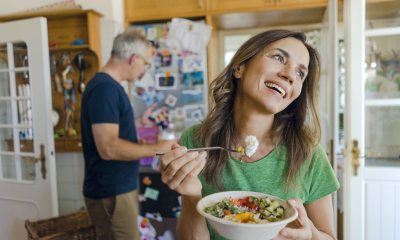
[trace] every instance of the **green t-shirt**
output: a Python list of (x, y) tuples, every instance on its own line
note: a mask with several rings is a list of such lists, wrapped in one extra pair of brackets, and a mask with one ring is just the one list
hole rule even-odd
[[(306, 205), (334, 192), (339, 188), (339, 184), (325, 153), (319, 144), (313, 151), (311, 161), (304, 162), (301, 168), (296, 187), (286, 192), (284, 171), (285, 167), (285, 161), (287, 154), (286, 147), (279, 145), (267, 155), (258, 161), (250, 163), (246, 163), (230, 157), (225, 168), (224, 167), (221, 179), (226, 191), (241, 190), (260, 192), (276, 196), (285, 200), (295, 198), (300, 198)], [(198, 142), (192, 138), (194, 133), (198, 128), (198, 125), (190, 128), (182, 134), (181, 140), (181, 144), (189, 148), (195, 147), (199, 147)], [(199, 177), (202, 184), (202, 195), (206, 196), (213, 193), (219, 192), (216, 186), (208, 184), (205, 180), (204, 175), (200, 173)], [(215, 234), (209, 227), (210, 233), (211, 240), (225, 239)]]

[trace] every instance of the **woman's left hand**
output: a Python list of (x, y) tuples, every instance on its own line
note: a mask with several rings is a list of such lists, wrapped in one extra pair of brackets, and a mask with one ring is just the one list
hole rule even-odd
[(293, 222), (289, 224), (279, 232), (278, 236), (275, 237), (274, 240), (311, 240), (312, 238), (312, 225), (310, 224), (310, 220), (307, 215), (307, 213), (301, 200), (299, 199), (290, 199), (292, 200), (288, 200), (288, 203), (295, 208), (298, 212), (298, 218)]

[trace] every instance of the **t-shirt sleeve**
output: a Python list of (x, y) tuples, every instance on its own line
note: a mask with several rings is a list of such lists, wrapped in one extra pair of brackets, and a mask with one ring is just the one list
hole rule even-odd
[(94, 89), (90, 96), (88, 100), (88, 109), (91, 121), (92, 124), (103, 123), (119, 123), (119, 97), (117, 93), (118, 92), (116, 88), (113, 84), (101, 84)]
[(197, 131), (200, 126), (201, 125), (195, 125), (189, 128), (184, 132), (182, 134), (179, 141), (180, 145), (184, 146), (188, 148), (192, 148), (197, 146), (198, 147), (195, 143), (196, 143), (195, 138), (194, 140), (194, 135), (196, 131)]
[(339, 183), (333, 170), (328, 160), (327, 156), (325, 152), (319, 144), (318, 146), (313, 152), (311, 163), (310, 175), (309, 176), (310, 185), (308, 198), (305, 202), (306, 205), (313, 202), (338, 190), (339, 188)]

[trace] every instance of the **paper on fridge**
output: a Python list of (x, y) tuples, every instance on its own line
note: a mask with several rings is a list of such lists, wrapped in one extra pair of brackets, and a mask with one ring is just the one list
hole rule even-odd
[(179, 18), (173, 18), (169, 32), (166, 42), (169, 47), (174, 48), (180, 50), (187, 50), (199, 54), (204, 52), (211, 34), (211, 27), (202, 22), (196, 22), (185, 19)]

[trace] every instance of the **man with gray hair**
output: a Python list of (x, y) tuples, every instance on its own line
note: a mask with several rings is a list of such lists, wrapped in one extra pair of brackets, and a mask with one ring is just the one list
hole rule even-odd
[(151, 58), (153, 54), (153, 47), (143, 35), (136, 31), (128, 31), (120, 34), (115, 37), (110, 58), (103, 68), (90, 80), (82, 96), (81, 113), (81, 123), (82, 143), (85, 162), (85, 173), (83, 187), (83, 193), (87, 210), (96, 230), (97, 239), (105, 240), (112, 239), (139, 239), (137, 219), (138, 211), (138, 201), (137, 196), (139, 159), (151, 156), (155, 156), (156, 152), (162, 152), (170, 150), (174, 141), (160, 141), (155, 144), (139, 144), (134, 123), (134, 112), (128, 97), (120, 83), (125, 80), (130, 81), (141, 80), (147, 68), (151, 66)]

